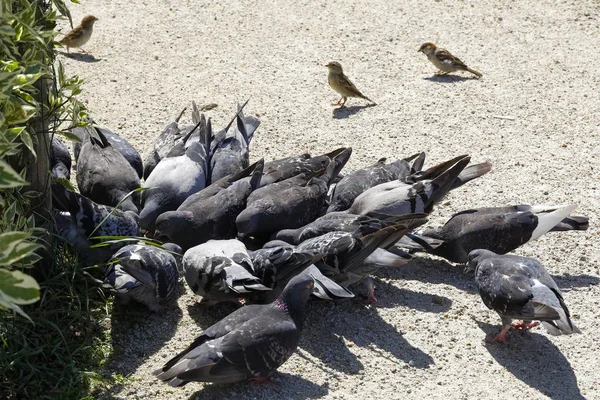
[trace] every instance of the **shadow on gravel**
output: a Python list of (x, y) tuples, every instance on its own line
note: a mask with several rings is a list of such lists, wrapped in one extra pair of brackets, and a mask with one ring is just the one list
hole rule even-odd
[(467, 77), (459, 75), (449, 75), (451, 74), (444, 75), (440, 74), (436, 74), (429, 77), (422, 78), (425, 80), (438, 83), (453, 83), (457, 82), (466, 81), (477, 80), (478, 78), (474, 76), (470, 77)]
[(124, 305), (116, 301), (111, 318), (111, 334), (113, 342), (113, 351), (107, 364), (111, 372), (125, 376), (132, 374), (149, 357), (158, 351), (171, 339), (175, 332), (179, 321), (182, 317), (182, 310), (177, 307), (177, 299), (185, 293), (185, 288), (180, 284), (176, 289), (171, 299), (165, 304), (166, 308), (158, 312), (151, 312), (144, 306), (134, 302)]
[(584, 287), (595, 286), (600, 283), (600, 277), (584, 274), (582, 275), (564, 275), (552, 276), (559, 288), (567, 290), (573, 288), (579, 288)]
[[(578, 387), (576, 377), (569, 362), (556, 346), (545, 336), (532, 332), (522, 334), (512, 331), (508, 335), (509, 344), (492, 343), (484, 345), (490, 354), (501, 365), (526, 384), (552, 399), (584, 399)], [(496, 335), (500, 330), (500, 325), (493, 325), (475, 320), (480, 328), (488, 335)]]
[(333, 109), (333, 119), (344, 119), (356, 114), (365, 109), (373, 107), (378, 104), (366, 104), (368, 105), (358, 106), (345, 107), (337, 108)]
[(426, 283), (437, 284), (447, 284), (469, 293), (474, 293), (478, 291), (474, 279), (474, 274), (464, 274), (464, 265), (460, 264), (454, 265), (444, 260), (438, 259), (422, 258), (416, 257), (405, 265), (397, 268), (393, 268), (381, 269), (378, 273), (379, 276), (397, 280), (415, 280)]
[(304, 399), (308, 398), (315, 399), (323, 397), (327, 395), (329, 391), (327, 387), (317, 385), (301, 377), (301, 376), (278, 372), (273, 380), (265, 383), (261, 383), (243, 382), (234, 384), (220, 385), (215, 385), (207, 384), (200, 390), (196, 392), (189, 397), (190, 400), (203, 399), (217, 399), (219, 400), (245, 398), (276, 399)]
[(95, 63), (101, 61), (101, 59), (99, 59), (95, 58), (92, 54), (86, 53), (74, 53), (58, 52), (61, 54), (66, 57), (77, 61), (89, 63)]
[(452, 305), (452, 299), (442, 296), (433, 296), (430, 294), (417, 292), (404, 288), (400, 288), (390, 283), (386, 282), (374, 277), (375, 287), (375, 293), (378, 301), (373, 305), (378, 308), (393, 308), (398, 306), (402, 306), (428, 313), (443, 313), (448, 311)]
[(309, 305), (306, 323), (300, 345), (301, 348), (320, 360), (329, 367), (343, 373), (351, 375), (359, 373), (364, 367), (357, 357), (346, 345), (345, 341), (351, 342), (353, 346), (367, 348), (396, 363), (401, 360), (417, 368), (426, 368), (433, 363), (433, 358), (426, 353), (410, 344), (397, 329), (379, 316), (376, 310), (360, 305), (355, 301), (348, 300), (335, 304), (313, 304)]

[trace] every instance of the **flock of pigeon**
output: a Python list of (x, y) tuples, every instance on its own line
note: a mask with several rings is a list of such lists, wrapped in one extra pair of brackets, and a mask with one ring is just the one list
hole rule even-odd
[(588, 218), (570, 215), (576, 206), (514, 206), (466, 210), (456, 214), (440, 229), (420, 229), (435, 206), (452, 190), (489, 172), (491, 163), (472, 164), (466, 154), (424, 169), (425, 153), (389, 162), (384, 158), (363, 169), (341, 173), (353, 150), (344, 147), (316, 157), (308, 154), (250, 164), (249, 147), (259, 125), (258, 118), (243, 115), (243, 105), (224, 129), (215, 134), (211, 124), (192, 102), (192, 126), (179, 126), (181, 115), (165, 128), (144, 160), (128, 142), (111, 131), (91, 125), (72, 130), (81, 142), (74, 142), (78, 194), (70, 185), (71, 153), (57, 137), (52, 142), (53, 195), (58, 232), (70, 243), (83, 263), (104, 265), (105, 276), (100, 285), (125, 302), (132, 299), (157, 312), (184, 276), (189, 288), (207, 304), (224, 301), (243, 301), (245, 305), (204, 331), (192, 344), (156, 371), (157, 378), (177, 387), (192, 381), (225, 383), (250, 379), (265, 380), (293, 354), (300, 340), (306, 303), (312, 295), (330, 301), (362, 295), (365, 301), (376, 301), (371, 275), (381, 268), (402, 266), (419, 251), (437, 255), (475, 271), (475, 279), (484, 303), (500, 315), (503, 330), (489, 341), (504, 342), (510, 328), (529, 330), (540, 320), (551, 335), (579, 332), (572, 322), (561, 292), (544, 267), (534, 259), (505, 254), (549, 231), (587, 230)]

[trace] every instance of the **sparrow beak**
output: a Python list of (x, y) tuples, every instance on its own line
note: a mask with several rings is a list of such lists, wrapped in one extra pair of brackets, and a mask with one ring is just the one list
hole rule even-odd
[(422, 49), (419, 49), (418, 52), (422, 52)]

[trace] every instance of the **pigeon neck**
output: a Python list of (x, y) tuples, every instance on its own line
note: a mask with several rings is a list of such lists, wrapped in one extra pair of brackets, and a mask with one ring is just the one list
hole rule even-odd
[(285, 301), (285, 300), (280, 298), (276, 300), (272, 304), (272, 306), (281, 311), (289, 315), (292, 319), (298, 328), (298, 329), (302, 328), (305, 312), (304, 308), (305, 304), (301, 304), (295, 305), (297, 304), (290, 305), (290, 303)]

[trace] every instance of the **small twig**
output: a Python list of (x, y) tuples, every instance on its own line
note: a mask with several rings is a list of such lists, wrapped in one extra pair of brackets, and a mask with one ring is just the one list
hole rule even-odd
[(516, 117), (510, 116), (504, 116), (496, 115), (492, 117), (494, 118), (508, 120), (514, 121), (515, 119), (516, 121)]

